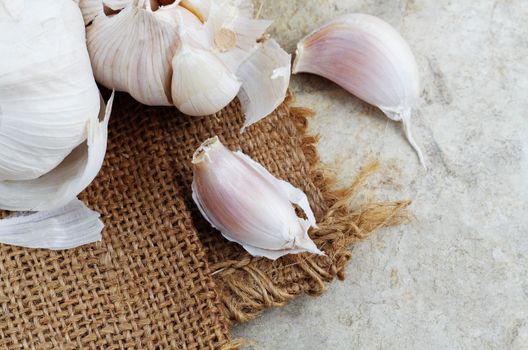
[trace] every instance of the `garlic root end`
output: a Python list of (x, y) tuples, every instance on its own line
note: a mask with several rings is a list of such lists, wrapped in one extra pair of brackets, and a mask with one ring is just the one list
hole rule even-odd
[(298, 43), (295, 53), (295, 57), (292, 66), (292, 74), (296, 74), (300, 71), (297, 68), (299, 64), (303, 51), (303, 49), (301, 43)]
[(424, 170), (428, 170), (425, 163), (425, 159), (422, 152), (420, 148), (414, 139), (411, 129), (410, 112), (411, 111), (407, 111), (401, 114), (401, 120), (403, 125), (403, 129), (407, 139), (409, 143), (415, 151), (419, 159), (421, 165), (423, 166)]

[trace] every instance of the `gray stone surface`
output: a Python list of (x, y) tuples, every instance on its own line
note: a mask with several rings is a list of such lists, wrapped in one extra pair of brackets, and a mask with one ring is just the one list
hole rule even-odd
[(235, 327), (234, 335), (255, 340), (257, 349), (528, 349), (528, 4), (526, 0), (471, 1), (425, 0), (404, 1), (378, 0), (267, 1), (262, 8), (262, 17), (276, 19), (272, 33), (292, 53), (298, 39), (329, 19), (346, 12), (363, 12), (379, 16), (398, 28), (411, 46), (419, 63), (423, 89), (420, 102), (414, 114), (414, 131), (427, 156), (429, 171), (422, 170), (413, 151), (405, 141), (399, 125), (324, 79), (305, 75), (293, 77), (292, 86), (297, 96), (297, 104), (315, 109), (318, 116), (310, 122), (310, 129), (322, 136), (319, 148), (323, 161), (336, 169), (341, 185), (346, 185), (368, 159), (377, 158), (385, 163), (384, 171), (369, 182), (363, 196), (375, 194), (382, 199), (412, 198), (415, 219), (411, 224), (381, 232), (353, 249), (354, 259), (348, 268), (346, 281), (332, 283), (321, 298), (302, 296), (281, 309), (270, 310), (254, 321)]

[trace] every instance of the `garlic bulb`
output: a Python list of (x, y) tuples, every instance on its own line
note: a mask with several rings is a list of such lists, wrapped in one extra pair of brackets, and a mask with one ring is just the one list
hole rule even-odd
[(0, 209), (15, 211), (42, 211), (36, 213), (0, 221), (0, 242), (35, 247), (58, 248), (70, 247), (100, 239), (101, 223), (84, 205), (76, 200), (76, 196), (92, 182), (102, 165), (106, 149), (108, 120), (113, 98), (113, 94), (105, 108), (94, 79), (86, 46), (83, 19), (78, 7), (70, 0), (0, 0)]
[[(287, 182), (276, 178), (260, 165), (241, 152), (231, 152), (219, 141), (218, 136), (205, 141), (193, 155), (194, 177), (192, 185), (193, 198), (203, 216), (207, 219), (212, 226), (219, 230), (226, 239), (241, 244), (252, 256), (263, 256), (273, 260), (287, 254), (307, 252), (324, 255), (308, 236), (308, 229), (316, 226), (316, 221), (305, 194)], [(298, 205), (304, 212), (307, 219), (299, 218), (292, 204)]]
[(38, 1), (24, 1), (20, 3), (27, 8), (17, 17), (13, 17), (7, 12), (0, 12), (0, 47), (2, 52), (0, 62), (0, 104), (2, 108), (0, 127), (0, 181), (13, 180), (31, 180), (47, 173), (54, 168), (76, 147), (86, 139), (85, 128), (89, 118), (97, 116), (100, 108), (99, 93), (95, 83), (86, 50), (82, 20), (79, 21), (79, 10), (73, 5), (65, 6), (64, 2)]
[[(237, 95), (247, 96), (253, 91), (251, 79), (247, 74), (249, 64), (252, 68), (257, 64), (258, 75), (254, 79), (261, 83), (260, 91), (266, 96), (271, 95), (271, 99), (246, 98), (243, 109), (250, 124), (266, 116), (284, 100), (289, 79), (289, 56), (277, 45), (266, 45), (258, 41), (271, 22), (252, 18), (253, 7), (250, 0), (168, 1), (130, 0), (80, 0), (79, 5), (83, 13), (87, 29), (87, 42), (96, 80), (108, 88), (129, 92), (136, 100), (148, 105), (174, 105), (184, 113), (195, 116), (212, 114), (222, 109)], [(277, 79), (270, 74), (264, 74), (259, 71), (269, 72), (276, 69), (282, 72), (281, 79)], [(260, 49), (266, 50), (266, 54), (261, 54)]]
[(298, 43), (296, 57), (293, 66), (293, 73), (305, 72), (320, 75), (336, 83), (361, 99), (380, 108), (391, 120), (402, 121), (404, 130), (409, 142), (415, 150), (422, 164), (425, 164), (424, 158), (411, 133), (411, 108), (418, 99), (420, 93), (418, 68), (414, 57), (407, 43), (395, 29), (381, 19), (366, 14), (348, 14), (331, 21), (307, 36)]

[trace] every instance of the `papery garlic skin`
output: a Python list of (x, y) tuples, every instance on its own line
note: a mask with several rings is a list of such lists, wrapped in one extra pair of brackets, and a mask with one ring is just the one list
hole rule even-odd
[(100, 109), (99, 114), (91, 118), (86, 125), (87, 138), (84, 142), (73, 150), (56, 168), (36, 179), (20, 181), (0, 181), (0, 209), (14, 211), (47, 211), (65, 206), (70, 202), (92, 182), (102, 167), (107, 147), (108, 125), (113, 103), (114, 94), (113, 92), (106, 105), (100, 97)]
[(418, 66), (409, 46), (397, 31), (387, 23), (376, 17), (364, 14), (348, 14), (331, 21), (302, 39), (297, 46), (296, 57), (292, 69), (293, 73), (307, 72), (319, 75), (333, 81), (361, 99), (381, 109), (390, 119), (403, 122), (404, 130), (410, 143), (415, 150), (422, 164), (426, 164), (423, 155), (411, 134), (411, 109), (419, 98), (420, 88)]
[(30, 248), (40, 248), (54, 250), (60, 250), (73, 248), (87, 244), (96, 242), (102, 239), (101, 233), (105, 225), (99, 220), (100, 215), (86, 207), (86, 205), (77, 199), (75, 199), (60, 209), (31, 213), (17, 213), (7, 218), (0, 221), (0, 243)]
[(243, 111), (244, 109), (246, 119), (242, 130), (255, 123), (272, 112), (283, 102), (286, 95), (289, 84), (291, 72), (291, 56), (285, 52), (275, 40), (271, 39), (266, 39), (254, 54), (242, 63), (237, 72), (242, 82), (242, 87), (238, 95)]
[[(192, 185), (193, 198), (203, 216), (229, 240), (241, 244), (252, 256), (263, 256), (273, 260), (287, 254), (307, 252), (324, 255), (308, 236), (308, 229), (316, 226), (315, 218), (304, 193), (287, 182), (277, 179), (259, 164), (240, 152), (231, 152), (219, 141), (218, 136), (205, 141), (193, 156), (194, 170), (194, 177)], [(297, 204), (304, 212), (308, 219), (299, 218), (294, 210), (293, 203)]]
[(84, 26), (79, 10), (71, 1), (27, 0), (16, 3), (18, 7), (24, 9), (13, 16), (0, 5), (0, 181), (16, 181), (36, 179), (56, 167), (69, 153), (86, 139), (86, 125), (92, 117), (97, 117), (100, 107), (98, 90), (94, 80), (86, 47)]

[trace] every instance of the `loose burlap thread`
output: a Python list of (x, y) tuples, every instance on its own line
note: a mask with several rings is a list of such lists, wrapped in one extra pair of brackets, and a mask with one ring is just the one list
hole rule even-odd
[[(143, 106), (124, 94), (117, 94), (110, 126), (108, 151), (102, 171), (94, 182), (80, 197), (91, 207), (101, 213), (105, 226), (102, 242), (66, 251), (55, 252), (0, 246), (0, 347), (11, 349), (76, 349), (80, 348), (131, 349), (171, 348), (178, 349), (235, 349), (239, 343), (230, 339), (229, 328), (232, 323), (250, 320), (268, 307), (280, 306), (301, 293), (317, 295), (323, 292), (325, 282), (344, 277), (345, 266), (351, 258), (350, 245), (366, 237), (377, 229), (406, 221), (408, 201), (383, 203), (369, 202), (352, 209), (349, 203), (366, 178), (377, 169), (377, 163), (373, 162), (364, 167), (353, 184), (347, 190), (335, 190), (332, 179), (319, 163), (316, 148), (317, 138), (306, 134), (307, 118), (312, 113), (307, 109), (290, 107), (291, 97), (270, 116), (239, 134), (244, 118), (237, 100), (213, 116), (194, 118), (179, 114), (175, 109)], [(202, 141), (216, 134), (231, 149), (240, 149), (262, 164), (275, 175), (306, 191), (320, 227), (309, 234), (328, 257), (319, 257), (308, 254), (286, 256), (276, 261), (252, 257), (239, 246), (223, 239), (198, 213), (191, 198), (192, 154)]]

